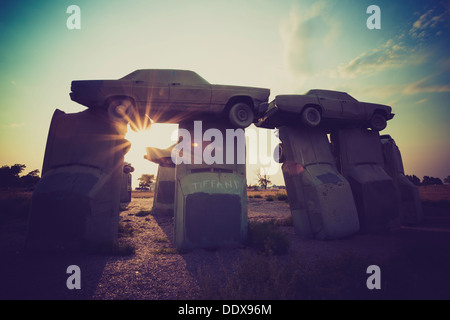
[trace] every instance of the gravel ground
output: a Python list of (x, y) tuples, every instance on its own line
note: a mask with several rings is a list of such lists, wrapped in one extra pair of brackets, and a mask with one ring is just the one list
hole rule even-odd
[[(203, 299), (201, 283), (204, 270), (213, 271), (209, 275), (220, 277), (220, 270), (231, 267), (243, 255), (247, 248), (232, 248), (213, 250), (195, 250), (180, 254), (175, 251), (173, 245), (173, 219), (171, 215), (154, 213), (145, 215), (137, 213), (152, 209), (153, 198), (133, 198), (131, 202), (120, 214), (122, 225), (133, 232), (132, 236), (121, 237), (119, 242), (132, 244), (135, 248), (135, 254), (126, 256), (78, 255), (70, 254), (59, 256), (23, 256), (14, 252), (6, 252), (0, 266), (0, 299), (97, 299), (101, 300), (122, 299), (170, 300), (175, 299)], [(321, 241), (300, 239), (294, 232), (293, 225), (280, 227), (289, 237), (291, 244), (289, 253), (280, 257), (286, 261), (300, 253), (306, 265), (312, 266), (318, 261), (330, 260), (345, 254), (360, 256), (379, 265), (391, 257), (418, 230), (406, 229), (383, 235), (358, 235), (338, 241)], [(267, 202), (263, 199), (249, 199), (248, 206), (249, 221), (286, 220), (291, 216), (288, 204), (280, 201)], [(81, 270), (81, 290), (67, 290), (66, 281), (69, 276), (66, 272), (68, 265), (78, 265)]]

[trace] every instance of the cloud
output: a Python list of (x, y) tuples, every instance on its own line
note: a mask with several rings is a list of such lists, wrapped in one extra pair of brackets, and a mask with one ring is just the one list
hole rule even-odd
[(422, 78), (422, 79), (411, 84), (406, 87), (403, 91), (404, 94), (431, 93), (437, 93), (450, 92), (450, 83), (441, 82), (439, 78), (440, 75), (432, 75)]
[(333, 36), (336, 30), (328, 18), (325, 10), (326, 6), (324, 2), (316, 2), (310, 9), (300, 11), (296, 6), (291, 10), (289, 18), (283, 21), (280, 26), (280, 35), (284, 44), (284, 56), (287, 67), (296, 75), (310, 75), (316, 72), (315, 59), (318, 51), (322, 50)]
[(422, 99), (416, 102), (416, 104), (422, 104), (428, 101), (426, 98), (424, 99)]
[(403, 66), (411, 62), (417, 63), (424, 60), (426, 56), (414, 54), (414, 49), (410, 48), (401, 41), (398, 42), (393, 39), (389, 39), (388, 41), (379, 47), (366, 52), (361, 53), (360, 55), (349, 62), (341, 65), (338, 68), (337, 76), (347, 78), (353, 78), (360, 75), (370, 74), (389, 69)]
[(10, 129), (11, 128), (16, 128), (21, 127), (25, 124), (23, 123), (18, 123), (20, 124), (16, 123), (13, 123), (9, 124)]
[(450, 11), (448, 7), (446, 8), (434, 8), (430, 9), (421, 15), (413, 24), (409, 32), (412, 37), (423, 40), (428, 36), (433, 35), (431, 34), (441, 35), (443, 34), (442, 30), (435, 30), (440, 28), (448, 20), (450, 15)]

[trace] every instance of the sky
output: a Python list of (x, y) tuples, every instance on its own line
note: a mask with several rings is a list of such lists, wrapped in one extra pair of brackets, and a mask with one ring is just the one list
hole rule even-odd
[[(50, 121), (55, 108), (70, 113), (82, 111), (84, 107), (72, 101), (69, 96), (71, 80), (117, 79), (137, 69), (154, 68), (184, 69), (193, 70), (211, 83), (271, 88), (270, 101), (278, 94), (301, 94), (311, 89), (326, 89), (344, 91), (361, 101), (391, 105), (395, 116), (381, 134), (391, 134), (401, 151), (406, 174), (414, 174), (421, 178), (425, 175), (443, 178), (450, 175), (450, 72), (449, 41), (450, 1), (325, 0), (281, 1), (257, 0), (242, 1), (228, 0), (153, 1), (149, 0), (109, 1), (104, 0), (88, 1), (15, 1), (5, 0), (0, 6), (0, 165), (26, 164), (25, 173), (37, 169), (41, 170)], [(173, 144), (172, 135), (177, 126), (173, 124), (154, 124), (150, 130), (135, 134), (131, 131), (126, 135), (133, 145), (125, 158), (135, 166), (134, 181), (143, 173), (156, 174), (157, 167), (143, 158), (146, 147), (165, 148)], [(72, 14), (66, 12), (69, 5), (78, 5), (81, 15), (80, 29), (68, 29), (66, 22)], [(366, 22), (372, 15), (366, 10), (371, 4), (380, 7), (381, 29), (368, 29)], [(248, 184), (255, 184), (257, 164), (247, 166)], [(272, 175), (272, 182), (278, 185), (284, 184), (281, 168)], [(252, 126), (248, 130), (266, 130)]]

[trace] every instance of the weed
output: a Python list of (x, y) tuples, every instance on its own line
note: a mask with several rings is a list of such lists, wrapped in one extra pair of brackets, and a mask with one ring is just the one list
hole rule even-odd
[(287, 201), (288, 199), (288, 198), (287, 194), (283, 193), (277, 193), (275, 196), (275, 198), (279, 201)]
[(277, 226), (272, 223), (268, 222), (258, 223), (260, 222), (250, 222), (248, 228), (248, 233), (247, 242), (250, 247), (254, 247), (258, 250), (267, 254), (273, 254), (277, 255), (287, 253), (290, 246), (290, 242), (286, 234), (281, 231)]

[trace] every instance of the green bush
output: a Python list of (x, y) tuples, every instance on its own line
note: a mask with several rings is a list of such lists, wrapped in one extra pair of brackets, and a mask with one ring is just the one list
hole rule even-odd
[(255, 198), (261, 198), (263, 197), (259, 194), (255, 194), (254, 197)]

